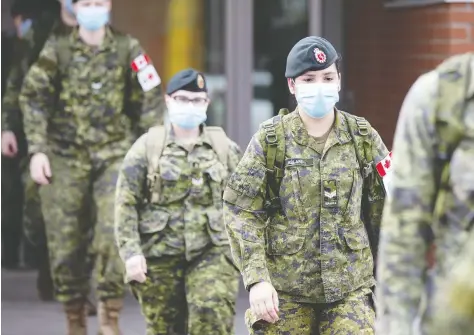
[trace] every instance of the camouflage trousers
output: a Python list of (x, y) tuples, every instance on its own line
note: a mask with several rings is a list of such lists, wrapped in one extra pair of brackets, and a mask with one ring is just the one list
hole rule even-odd
[(374, 328), (375, 316), (372, 295), (368, 289), (363, 289), (351, 293), (348, 297), (341, 301), (329, 304), (306, 304), (287, 301), (280, 298), (279, 303), (279, 320), (274, 325), (261, 320), (257, 320), (250, 309), (246, 310), (245, 319), (248, 328), (251, 335), (280, 335), (284, 334), (293, 335), (333, 335), (337, 334), (352, 335), (371, 335), (375, 334)]
[[(56, 155), (49, 155), (53, 176), (51, 184), (38, 188), (41, 200), (41, 208), (44, 218), (51, 270), (57, 300), (64, 303), (84, 299), (88, 295), (91, 264), (95, 262), (98, 299), (103, 300), (120, 298), (124, 295), (123, 272), (123, 266), (119, 258), (117, 249), (114, 243), (113, 227), (114, 223), (114, 201), (116, 181), (121, 160), (92, 164)], [(91, 207), (89, 200), (92, 200), (96, 213), (96, 221), (84, 219)]]
[(234, 334), (235, 305), (238, 292), (240, 274), (226, 254), (228, 247), (214, 247), (190, 264), (182, 258), (169, 256), (147, 261), (147, 280), (143, 283), (131, 282), (131, 290), (139, 302), (147, 325), (147, 335), (229, 335)]

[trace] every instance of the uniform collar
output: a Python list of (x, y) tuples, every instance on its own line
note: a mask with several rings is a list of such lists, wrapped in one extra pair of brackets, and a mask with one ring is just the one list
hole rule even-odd
[[(200, 134), (196, 141), (195, 145), (198, 146), (203, 145), (201, 144), (205, 143), (212, 147), (212, 142), (210, 138), (209, 132), (206, 129), (205, 123), (200, 126)], [(173, 129), (171, 125), (170, 125), (168, 126), (167, 127), (167, 134), (165, 146), (167, 146), (172, 143), (176, 143), (176, 137), (174, 133)]]
[[(98, 51), (112, 51), (116, 50), (117, 45), (114, 36), (114, 34), (109, 26), (106, 26), (105, 30), (106, 29), (103, 43), (98, 47)], [(70, 41), (72, 46), (76, 49), (84, 49), (89, 50), (94, 47), (88, 45), (80, 38), (79, 33), (79, 27), (76, 27), (70, 35)]]
[[(326, 147), (330, 147), (335, 144), (345, 144), (351, 140), (346, 119), (339, 110), (335, 109), (335, 121), (331, 131), (328, 136)], [(307, 146), (309, 142), (310, 136), (307, 131), (299, 114), (298, 107), (296, 110), (288, 116), (289, 118), (288, 122), (290, 126), (291, 131), (296, 142), (301, 145)]]

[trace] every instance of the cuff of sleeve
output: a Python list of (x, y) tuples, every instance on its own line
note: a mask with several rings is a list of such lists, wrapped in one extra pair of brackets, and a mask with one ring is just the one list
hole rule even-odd
[(124, 247), (121, 248), (120, 252), (120, 256), (122, 260), (124, 263), (129, 259), (134, 256), (141, 255), (143, 255), (141, 248), (136, 244), (132, 245), (134, 246), (131, 245)]
[(243, 279), (246, 290), (249, 291), (252, 285), (253, 285), (260, 282), (266, 282), (271, 283), (271, 280), (269, 275), (268, 270), (265, 266), (260, 268), (256, 268), (246, 269), (246, 270), (242, 272), (243, 276)]
[(47, 155), (48, 151), (45, 145), (34, 145), (34, 144), (28, 146), (28, 154), (31, 156), (37, 153), (43, 153)]

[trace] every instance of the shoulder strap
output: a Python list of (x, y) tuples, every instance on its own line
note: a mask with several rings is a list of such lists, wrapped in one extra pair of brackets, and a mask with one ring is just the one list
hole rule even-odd
[(465, 54), (453, 57), (442, 63), (436, 70), (439, 76), (438, 87), (438, 98), (436, 102), (435, 111), (436, 129), (438, 136), (438, 143), (437, 152), (439, 161), (438, 184), (438, 193), (435, 201), (434, 214), (434, 223), (439, 222), (444, 211), (445, 200), (449, 186), (449, 165), (452, 154), (464, 135), (465, 129), (463, 121), (466, 108), (467, 98), (467, 92), (469, 87), (473, 69), (470, 66), (472, 54)]
[(263, 123), (262, 127), (265, 137), (265, 141), (267, 148), (266, 152), (267, 194), (265, 209), (271, 214), (280, 209), (281, 205), (279, 197), (279, 189), (284, 172), (284, 168), (286, 149), (284, 126), (282, 120), (283, 116), (289, 113), (289, 109), (280, 109), (279, 114)]
[(58, 65), (59, 73), (61, 77), (66, 73), (66, 70), (69, 65), (70, 60), (72, 56), (71, 48), (69, 42), (69, 35), (58, 35), (57, 38), (56, 50), (58, 59)]
[(163, 152), (166, 138), (167, 129), (163, 126), (154, 126), (148, 130), (146, 142), (146, 154), (148, 165), (148, 173), (151, 174), (155, 172), (158, 168), (159, 160)]
[(374, 168), (375, 163), (373, 157), (372, 149), (371, 127), (368, 121), (364, 118), (349, 114), (341, 111), (347, 121), (350, 135), (354, 144), (356, 156), (360, 166), (361, 173), (364, 179), (363, 186), (363, 190), (361, 206), (361, 211), (362, 217), (369, 239), (370, 246), (375, 259), (377, 254), (379, 230), (376, 224), (372, 223), (372, 213), (374, 204), (378, 201), (382, 201), (385, 199), (375, 196), (372, 192), (377, 184), (381, 184), (381, 178), (378, 173), (375, 173)]
[(150, 128), (146, 139), (146, 155), (148, 167), (147, 168), (147, 182), (149, 195), (148, 198), (151, 203), (155, 203), (159, 201), (159, 194), (161, 181), (157, 172), (159, 167), (159, 160), (163, 152), (165, 146), (167, 130), (164, 126), (155, 126)]
[(372, 149), (372, 141), (370, 135), (371, 131), (371, 127), (365, 118), (349, 114), (341, 111), (341, 113), (344, 117), (348, 124), (349, 132), (353, 142), (354, 142), (357, 159), (359, 163), (362, 175), (366, 179), (374, 170), (374, 165)]
[(229, 152), (230, 141), (224, 130), (220, 127), (214, 126), (206, 126), (205, 129), (212, 143), (212, 148), (216, 153), (220, 162), (225, 166), (227, 166), (227, 160)]
[(124, 34), (120, 33), (116, 33), (116, 38), (119, 64), (123, 64), (123, 65), (126, 69), (130, 68), (129, 64), (131, 61), (129, 55), (130, 57), (130, 39), (129, 35)]

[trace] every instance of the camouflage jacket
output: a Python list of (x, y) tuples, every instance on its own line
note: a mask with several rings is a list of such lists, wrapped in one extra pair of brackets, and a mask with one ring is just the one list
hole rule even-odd
[(442, 280), (440, 288), (437, 292), (434, 305), (436, 310), (432, 335), (442, 335), (446, 334), (455, 335), (461, 335), (472, 334), (474, 327), (474, 251), (474, 230), (472, 230), (465, 247), (463, 249), (459, 259), (452, 271)]
[(5, 94), (2, 101), (2, 130), (8, 130), (18, 132), (23, 132), (23, 123), (22, 116), (18, 100), (24, 78), (29, 68), (36, 59), (40, 51), (49, 35), (55, 35), (57, 36), (69, 34), (73, 28), (65, 25), (62, 21), (51, 17), (51, 15), (45, 15), (34, 22), (31, 28), (23, 38), (18, 40), (13, 63), (7, 79)]
[[(474, 203), (474, 79), (472, 71), (470, 85), (467, 89), (466, 104), (462, 122), (465, 128), (464, 135), (451, 155), (449, 168), (450, 176), (442, 215), (437, 223), (434, 217), (435, 201), (440, 191), (438, 187), (440, 162), (438, 152), (440, 138), (438, 133), (436, 112), (436, 102), (444, 98), (440, 94), (440, 75), (436, 69), (421, 76), (413, 85), (403, 103), (395, 134), (393, 151), (394, 155), (393, 164), (392, 199), (385, 203), (379, 249), (379, 259), (377, 271), (378, 285), (378, 326), (382, 334), (413, 335), (413, 326), (421, 308), (423, 315), (423, 327), (429, 327), (433, 305), (432, 294), (437, 291), (438, 280), (448, 273), (456, 262), (473, 223)], [(436, 247), (436, 267), (428, 274), (426, 257), (427, 247), (433, 238), (434, 232)], [(474, 57), (471, 57), (471, 69), (474, 69)], [(459, 100), (458, 105), (464, 102)]]
[[(322, 154), (318, 154), (316, 140), (309, 135), (297, 111), (283, 117), (286, 142), (286, 157), (284, 174), (280, 188), (281, 211), (269, 218), (263, 207), (267, 195), (267, 183), (265, 154), (267, 146), (262, 128), (254, 135), (235, 172), (230, 178), (224, 194), (224, 217), (230, 240), (234, 259), (242, 274), (246, 289), (257, 282), (266, 281), (272, 283), (281, 296), (298, 302), (326, 303), (338, 301), (357, 288), (369, 288), (374, 285), (373, 270), (373, 260), (367, 232), (361, 218), (361, 206), (363, 179), (346, 120), (338, 110), (333, 128), (330, 132)], [(377, 132), (372, 129), (373, 155), (376, 162), (381, 161), (389, 152)]]
[[(164, 111), (164, 103), (160, 86), (146, 93), (141, 89), (135, 72), (129, 71), (129, 63), (143, 51), (136, 39), (129, 37), (130, 62), (126, 64), (119, 64), (118, 45), (116, 33), (110, 29), (107, 30), (103, 44), (97, 48), (86, 45), (80, 38), (76, 28), (69, 36), (71, 55), (68, 66), (58, 64), (60, 48), (58, 44), (59, 39), (54, 35), (48, 40), (37, 61), (30, 69), (24, 81), (20, 97), (20, 103), (24, 116), (25, 132), (27, 137), (30, 153), (43, 152), (54, 152), (61, 155), (74, 156), (78, 148), (86, 148), (90, 149), (107, 146), (113, 148), (114, 155), (123, 156), (136, 138), (136, 128), (140, 129), (142, 133), (151, 126), (158, 122)], [(127, 93), (130, 110), (125, 110), (125, 97)], [(130, 83), (130, 89), (126, 91), (127, 83)], [(61, 73), (60, 68), (64, 68), (66, 73)]]
[(229, 245), (222, 217), (222, 191), (228, 176), (235, 168), (240, 158), (240, 150), (236, 144), (229, 140), (229, 148), (226, 165), (219, 161), (204, 126), (201, 136), (191, 150), (175, 139), (170, 129), (158, 161), (158, 171), (160, 182), (160, 199), (152, 200), (150, 195), (152, 190), (147, 181), (156, 171), (148, 171), (147, 139), (150, 133), (144, 134), (133, 145), (127, 154), (120, 170), (117, 185), (115, 205), (115, 239), (123, 261), (137, 254), (142, 254), (149, 259), (166, 255), (183, 255), (189, 260), (200, 254), (211, 242), (215, 245)]

